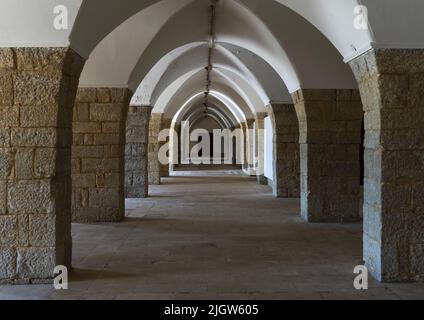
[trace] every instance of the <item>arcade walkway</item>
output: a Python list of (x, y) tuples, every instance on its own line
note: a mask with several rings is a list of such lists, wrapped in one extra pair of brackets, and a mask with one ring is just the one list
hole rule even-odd
[(58, 292), (51, 285), (13, 286), (0, 287), (0, 299), (240, 299), (379, 299), (424, 298), (424, 284), (379, 284), (370, 278), (370, 290), (360, 293), (353, 288), (353, 268), (361, 262), (361, 225), (315, 224), (305, 224), (299, 217), (298, 201), (272, 198), (270, 187), (256, 185), (255, 180), (241, 175), (238, 171), (221, 172), (179, 173), (178, 177), (167, 178), (162, 186), (152, 187), (151, 198), (144, 200), (127, 200), (127, 221), (117, 224), (73, 225), (74, 267), (69, 290)]

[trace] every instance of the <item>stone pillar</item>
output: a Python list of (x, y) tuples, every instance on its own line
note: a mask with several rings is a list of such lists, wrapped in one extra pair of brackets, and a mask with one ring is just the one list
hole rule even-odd
[(300, 90), (292, 95), (299, 121), (300, 135), (301, 183), (301, 215), (307, 222), (347, 222), (360, 221), (359, 206), (360, 178), (360, 147), (361, 141), (362, 107), (358, 90)]
[(71, 228), (71, 171), (72, 109), (84, 60), (74, 52), (65, 48), (0, 48), (0, 284), (48, 283), (53, 281), (55, 265), (71, 266), (72, 249)]
[(258, 183), (264, 185), (268, 185), (268, 180), (264, 174), (265, 166), (264, 151), (265, 145), (265, 138), (264, 131), (265, 129), (264, 124), (264, 120), (267, 115), (266, 113), (257, 113), (255, 123), (255, 140), (256, 142), (255, 146), (256, 152), (256, 175)]
[(124, 161), (125, 139), (125, 125), (131, 93), (128, 89), (116, 88), (79, 88), (75, 105), (73, 128), (72, 165), (73, 195), (72, 207), (73, 211), (73, 221), (81, 223), (110, 222), (118, 222), (123, 220), (125, 216), (125, 199), (124, 192), (125, 174)]
[(241, 127), (243, 134), (243, 158), (242, 169), (243, 171), (247, 171), (248, 165), (248, 159), (247, 161), (248, 153), (247, 147), (248, 141), (247, 136), (248, 132), (247, 123), (241, 123)]
[(386, 282), (424, 280), (424, 137), (424, 50), (379, 49), (370, 51), (352, 61), (351, 66), (358, 80), (365, 112), (365, 149), (364, 216), (364, 259), (369, 270), (376, 279)]
[(160, 185), (161, 181), (161, 177), (165, 177), (169, 176), (169, 165), (164, 165), (160, 163), (158, 157), (160, 148), (167, 142), (159, 142), (159, 134), (162, 130), (166, 129), (170, 129), (171, 125), (171, 120), (164, 118), (164, 114), (160, 114), (152, 113), (149, 128), (149, 152), (148, 156), (149, 164), (149, 184), (154, 185)]
[(255, 120), (253, 119), (246, 119), (246, 135), (245, 140), (246, 145), (245, 150), (246, 158), (245, 171), (248, 175), (252, 176), (256, 176), (255, 163), (255, 152), (254, 143), (255, 127), (254, 129)]
[(295, 108), (293, 104), (273, 104), (270, 108), (269, 115), (273, 124), (273, 148), (274, 152), (273, 169), (274, 169), (273, 190), (275, 196), (283, 198), (300, 198), (300, 160), (299, 137), (299, 124)]
[(127, 119), (126, 134), (125, 163), (125, 194), (126, 198), (144, 198), (148, 197), (148, 151), (149, 125), (152, 108), (151, 106), (138, 106), (136, 107), (130, 107)]

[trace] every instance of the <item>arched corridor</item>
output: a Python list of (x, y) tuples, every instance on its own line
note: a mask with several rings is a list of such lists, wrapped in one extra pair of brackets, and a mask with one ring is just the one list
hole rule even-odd
[[(330, 298), (339, 295), (349, 298), (400, 297), (422, 293), (424, 276), (424, 195), (424, 119), (422, 98), (424, 83), (424, 36), (420, 31), (424, 15), (424, 2), (417, 0), (315, 0), (129, 0), (39, 0), (0, 0), (0, 292), (13, 295), (15, 285), (34, 285), (30, 292), (52, 294), (44, 285), (53, 283), (59, 267), (69, 272), (73, 289), (86, 298), (83, 288), (102, 291), (102, 286), (122, 286), (111, 294), (191, 294), (207, 297), (226, 293), (233, 297), (303, 297)], [(365, 293), (354, 287), (354, 269), (360, 267), (374, 286)], [(251, 281), (252, 288), (240, 279), (239, 272)], [(140, 283), (139, 289), (124, 287), (131, 282)], [(181, 289), (193, 282), (195, 290)]]

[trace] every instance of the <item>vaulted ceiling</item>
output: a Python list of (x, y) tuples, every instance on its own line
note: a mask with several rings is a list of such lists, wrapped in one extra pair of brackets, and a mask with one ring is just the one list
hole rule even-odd
[[(216, 11), (210, 91), (214, 106), (226, 108), (227, 116), (240, 121), (254, 117), (256, 112), (264, 112), (271, 102), (291, 102), (291, 93), (299, 89), (356, 88), (356, 82), (346, 62), (372, 47), (423, 48), (424, 35), (421, 31), (424, 18), (424, 1), (416, 0), (218, 0)], [(70, 46), (82, 56), (88, 59), (80, 80), (80, 86), (111, 87), (129, 87), (134, 93), (132, 105), (154, 105), (154, 112), (162, 112), (173, 118), (181, 109), (199, 105), (205, 86), (209, 47), (211, 43), (210, 24), (211, 17), (210, 0), (60, 0), (1, 0), (0, 5), (0, 46)], [(60, 3), (69, 9), (69, 29), (60, 31), (52, 29), (53, 8)], [(366, 5), (369, 11), (369, 30), (354, 29), (355, 9), (359, 4)], [(18, 15), (22, 17), (21, 21), (12, 20)]]

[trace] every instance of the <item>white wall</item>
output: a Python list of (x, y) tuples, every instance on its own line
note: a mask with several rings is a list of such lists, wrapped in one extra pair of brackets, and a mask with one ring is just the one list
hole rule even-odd
[[(69, 36), (79, 9), (81, 5), (82, 0), (0, 0), (0, 47), (29, 47), (33, 46), (40, 47), (65, 47), (69, 45)], [(68, 30), (56, 30), (54, 27), (54, 20), (56, 16), (54, 13), (54, 8), (59, 5), (65, 5), (68, 9)]]
[(264, 137), (264, 174), (267, 179), (272, 180), (274, 179), (273, 174), (273, 169), (274, 171), (273, 165), (274, 159), (273, 158), (274, 153), (273, 136), (273, 129), (272, 122), (270, 117), (266, 117), (265, 119), (264, 126), (265, 130)]

